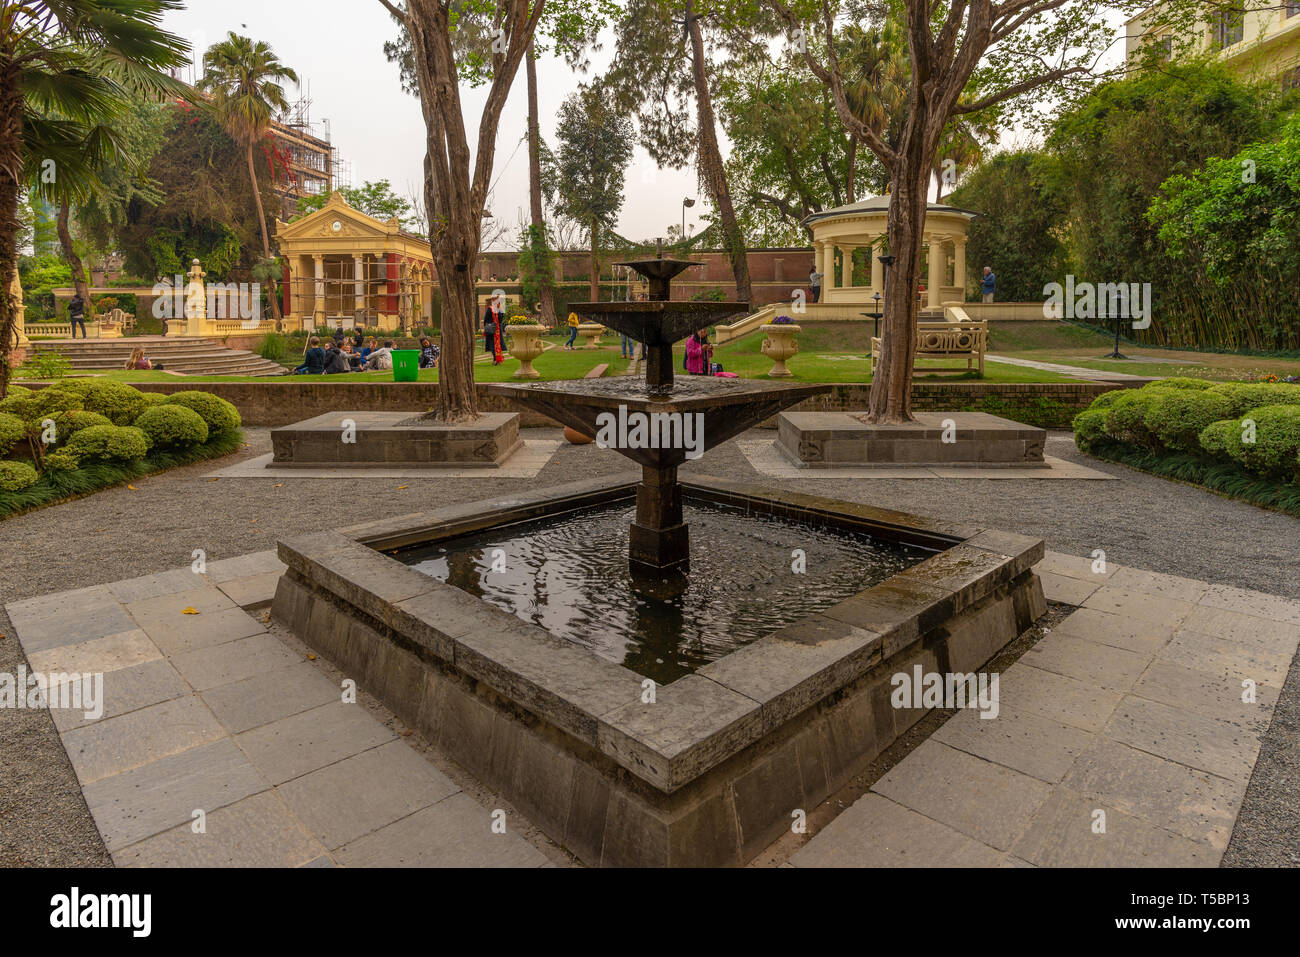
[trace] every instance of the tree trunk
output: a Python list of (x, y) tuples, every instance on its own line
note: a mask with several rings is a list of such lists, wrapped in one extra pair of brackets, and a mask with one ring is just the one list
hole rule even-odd
[(915, 335), (917, 316), (916, 290), (920, 267), (930, 171), (929, 156), (923, 148), (923, 137), (919, 129), (907, 129), (900, 141), (887, 222), (887, 233), (890, 252), (895, 256), (895, 263), (888, 269), (885, 283), (881, 357), (874, 374), (868, 404), (868, 421), (885, 424), (899, 424), (912, 421), (910, 389), (916, 350)]
[(19, 229), (17, 214), (20, 186), (23, 173), (23, 149), (22, 126), (23, 94), (19, 86), (19, 68), (6, 56), (0, 59), (0, 276), (5, 278), (0, 284), (0, 398), (5, 397), (10, 377), (10, 359), (17, 343), (17, 305), (11, 292), (10, 278), (16, 275), (18, 254), (17, 241)]
[[(247, 144), (246, 157), (255, 208), (257, 213), (263, 247), (264, 259), (268, 261), (272, 258), (267, 227), (262, 200), (255, 169), (252, 141)], [(268, 278), (269, 287), (268, 296), (272, 309), (272, 313), (278, 328), (281, 317), (280, 307), (273, 278)]]
[(443, 299), (441, 328), (442, 342), (438, 373), (439, 385), (437, 402), (433, 417), (440, 422), (453, 423), (475, 419), (478, 415), (474, 374), (475, 324), (472, 317), (477, 314), (477, 296), (472, 271), (459, 269), (453, 257), (435, 256)]
[(852, 204), (856, 201), (855, 196), (855, 174), (856, 156), (858, 144), (856, 137), (850, 136), (847, 152), (846, 199), (847, 204)]
[(693, 71), (697, 108), (697, 156), (700, 173), (719, 216), (723, 242), (731, 264), (739, 302), (751, 303), (753, 298), (744, 239), (741, 233), (732, 201), (716, 135), (715, 120), (705, 67), (703, 41), (698, 16), (693, 11), (693, 4), (688, 0), (685, 15), (691, 41)]
[(56, 230), (60, 243), (62, 253), (69, 266), (76, 293), (87, 304), (87, 312), (91, 311), (89, 287), (86, 281), (86, 270), (83, 262), (75, 250), (70, 230), (70, 205), (65, 199), (60, 205), (56, 220)]
[(600, 300), (600, 262), (598, 248), (598, 232), (599, 226), (597, 221), (593, 219), (590, 225), (590, 237), (591, 241), (589, 283), (590, 291), (590, 301), (595, 302)]
[[(531, 43), (525, 56), (528, 110), (527, 130), (528, 134), (530, 193), (530, 212), (532, 223), (540, 235), (542, 246), (549, 250), (543, 213), (540, 156), (540, 138), (536, 67), (533, 57), (533, 49)], [(552, 286), (553, 274), (548, 260), (543, 275), (539, 272), (539, 308), (543, 324), (549, 326), (555, 326), (554, 296)]]

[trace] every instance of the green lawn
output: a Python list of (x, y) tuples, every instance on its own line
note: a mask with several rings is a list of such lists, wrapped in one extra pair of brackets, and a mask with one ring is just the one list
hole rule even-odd
[(1244, 380), (1267, 373), (1283, 376), (1300, 374), (1300, 358), (1217, 353), (1144, 347), (1121, 342), (1120, 352), (1129, 357), (1129, 361), (1103, 359), (1114, 347), (1113, 336), (1064, 322), (1026, 321), (993, 323), (990, 327), (990, 352), (1007, 356), (1135, 375), (1159, 377), (1182, 376), (1223, 381)]

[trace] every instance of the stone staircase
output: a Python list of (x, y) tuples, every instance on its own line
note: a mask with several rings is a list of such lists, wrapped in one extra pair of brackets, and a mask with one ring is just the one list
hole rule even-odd
[(37, 354), (58, 353), (70, 361), (74, 370), (83, 371), (121, 370), (135, 348), (140, 347), (152, 361), (161, 363), (166, 371), (190, 375), (276, 376), (289, 372), (284, 366), (249, 351), (228, 348), (218, 340), (199, 338), (148, 336), (137, 336), (118, 339), (61, 339), (33, 340), (30, 347)]

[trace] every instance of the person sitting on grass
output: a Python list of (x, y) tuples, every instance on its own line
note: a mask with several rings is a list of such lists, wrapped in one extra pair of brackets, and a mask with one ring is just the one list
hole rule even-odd
[(124, 368), (128, 370), (151, 370), (153, 366), (149, 359), (144, 354), (142, 347), (135, 347), (132, 352), (129, 359), (126, 362)]
[(421, 336), (420, 341), (421, 351), (418, 362), (418, 367), (422, 369), (431, 368), (437, 368), (440, 352), (438, 346), (434, 345), (429, 336)]
[(332, 341), (327, 347), (324, 373), (331, 374), (347, 373), (352, 371), (351, 367), (346, 355), (342, 352), (337, 343)]
[(367, 359), (365, 367), (368, 370), (376, 370), (381, 371), (393, 369), (392, 353), (393, 341), (385, 340), (383, 347), (372, 352)]
[(304, 363), (294, 370), (294, 374), (308, 374), (317, 375), (324, 374), (326, 363), (326, 354), (319, 344), (319, 337), (311, 336), (307, 343), (307, 348), (304, 355)]

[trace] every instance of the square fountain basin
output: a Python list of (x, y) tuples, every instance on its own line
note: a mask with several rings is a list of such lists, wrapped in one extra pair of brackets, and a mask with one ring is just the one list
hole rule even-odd
[[(498, 467), (524, 445), (519, 433), (520, 414), (506, 412), (484, 413), (471, 423), (449, 425), (419, 420), (418, 414), (409, 412), (365, 411), (332, 412), (271, 430), (273, 457), (268, 467), (340, 468), (405, 467)], [(352, 423), (349, 442), (342, 441), (347, 423)]]
[(287, 570), (279, 583), (272, 614), (584, 862), (604, 866), (741, 865), (789, 829), (793, 810), (810, 810), (843, 785), (926, 713), (924, 708), (892, 708), (890, 676), (901, 671), (975, 672), (1047, 608), (1032, 566), (1043, 556), (1042, 540), (856, 504), (714, 478), (694, 477), (682, 485), (685, 497), (909, 543), (938, 551), (899, 574), (726, 655), (692, 674), (664, 686), (396, 560), (395, 550), (633, 498), (636, 475), (567, 484), (520, 495), (311, 534), (278, 543)]

